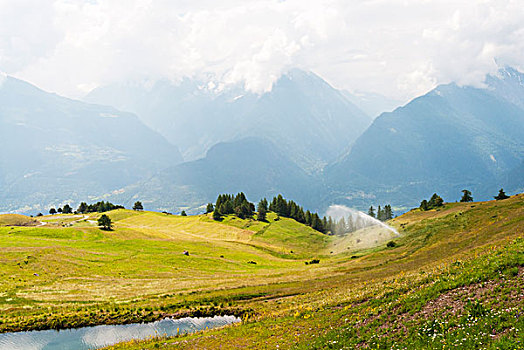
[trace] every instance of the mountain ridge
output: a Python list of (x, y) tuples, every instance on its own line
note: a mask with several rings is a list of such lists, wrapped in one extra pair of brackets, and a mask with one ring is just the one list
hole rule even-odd
[(232, 141), (249, 136), (264, 137), (283, 148), (294, 161), (305, 170), (314, 172), (332, 160), (350, 144), (371, 123), (371, 119), (357, 107), (346, 99), (340, 91), (335, 89), (314, 73), (293, 69), (279, 79), (270, 92), (260, 95), (248, 92), (236, 87), (217, 93), (210, 91), (197, 82), (187, 79), (182, 80), (178, 86), (165, 81), (157, 82), (147, 89), (121, 86), (103, 87), (96, 89), (86, 96), (87, 101), (113, 105), (119, 109), (134, 111), (147, 124), (163, 134), (170, 141), (180, 147), (186, 160), (193, 160), (203, 157), (208, 149), (216, 143)]
[(249, 137), (235, 141), (219, 143), (215, 145), (207, 152), (206, 157), (170, 167), (158, 172), (150, 178), (142, 182), (126, 187), (119, 193), (110, 197), (114, 201), (130, 206), (136, 200), (141, 200), (146, 206), (160, 210), (179, 212), (184, 209), (189, 213), (199, 213), (203, 211), (206, 203), (213, 202), (219, 193), (232, 193), (243, 192), (252, 196), (251, 200), (255, 201), (265, 197), (269, 198), (280, 193), (291, 198), (296, 198), (308, 207), (315, 207), (311, 196), (317, 194), (318, 188), (315, 184), (316, 179), (287, 158), (284, 152), (270, 141), (262, 138)]
[[(436, 191), (449, 197), (465, 188), (471, 188), (481, 199), (486, 199), (493, 192), (505, 184), (504, 176), (521, 163), (524, 144), (520, 137), (524, 134), (524, 110), (501, 95), (495, 84), (483, 89), (456, 85), (452, 83), (440, 86), (389, 113), (382, 113), (359, 138), (346, 156), (326, 169), (331, 187), (339, 190), (344, 186), (354, 190), (361, 189), (381, 199), (409, 203), (409, 198), (423, 198)], [(523, 88), (514, 93), (519, 94), (523, 92)], [(491, 81), (498, 81), (491, 76)]]
[(3, 150), (0, 154), (0, 184), (2, 191), (0, 195), (1, 211), (16, 211), (21, 208), (37, 210), (44, 210), (45, 206), (58, 204), (65, 200), (81, 199), (120, 188), (122, 184), (134, 183), (144, 176), (169, 164), (176, 164), (182, 160), (178, 150), (159, 135), (142, 124), (134, 114), (120, 112), (112, 107), (96, 105), (66, 98), (44, 91), (31, 84), (8, 76), (0, 87), (0, 144)]

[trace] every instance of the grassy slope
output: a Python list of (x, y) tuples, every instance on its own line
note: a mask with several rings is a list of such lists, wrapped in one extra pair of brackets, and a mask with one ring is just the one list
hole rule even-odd
[(341, 274), (325, 278), (314, 278), (306, 283), (279, 285), (281, 297), (275, 297), (276, 292), (267, 292), (265, 297), (244, 302), (255, 312), (241, 325), (184, 337), (123, 344), (114, 348), (146, 349), (153, 348), (258, 348), (339, 349), (347, 348), (412, 349), (478, 348), (505, 349), (522, 348), (524, 320), (524, 194), (507, 200), (476, 203), (452, 203), (437, 211), (422, 212), (415, 210), (393, 220), (392, 224), (401, 231), (402, 236), (396, 240), (398, 247), (371, 251), (358, 258), (330, 261)]
[[(316, 257), (315, 253), (329, 238), (290, 219), (275, 220), (275, 215), (270, 215), (267, 223), (227, 218), (220, 224), (205, 216), (184, 217), (148, 212), (139, 213), (127, 210), (117, 210), (108, 213), (114, 223), (114, 231), (102, 231), (94, 225), (99, 214), (88, 216), (69, 215), (47, 216), (40, 219), (47, 225), (38, 227), (0, 227), (0, 299), (0, 330), (58, 327), (94, 323), (133, 321), (147, 313), (146, 319), (158, 318), (162, 315), (184, 311), (195, 313), (194, 307), (203, 303), (199, 299), (217, 298), (209, 293), (217, 290), (226, 296), (221, 298), (224, 309), (232, 298), (243, 298), (245, 293), (252, 294), (257, 292), (241, 290), (250, 286), (309, 279), (311, 270), (323, 271), (324, 266), (306, 267), (303, 261)], [(101, 315), (91, 317), (90, 312), (114, 306), (118, 302), (119, 313), (110, 320)], [(185, 250), (189, 251), (189, 257), (182, 254)]]
[[(453, 203), (438, 211), (412, 211), (391, 222), (401, 233), (395, 248), (380, 247), (352, 253), (319, 255), (333, 244), (333, 240), (291, 220), (270, 218), (268, 224), (228, 218), (219, 224), (205, 216), (178, 217), (155, 213), (139, 213), (121, 210), (109, 213), (115, 222), (115, 231), (101, 231), (91, 223), (97, 216), (53, 223), (40, 227), (0, 228), (0, 330), (75, 326), (92, 323), (114, 323), (157, 319), (165, 315), (186, 312), (193, 314), (232, 312), (231, 307), (249, 310), (247, 321), (241, 325), (188, 337), (121, 345), (121, 348), (272, 348), (334, 348), (415, 346), (440, 348), (443, 343), (432, 331), (445, 335), (448, 343), (467, 336), (444, 331), (442, 322), (453, 322), (455, 328), (473, 332), (487, 341), (504, 341), (513, 346), (520, 335), (508, 325), (523, 321), (514, 317), (514, 312), (522, 312), (522, 271), (524, 242), (514, 240), (523, 235), (524, 195), (503, 201), (478, 203)], [(467, 317), (476, 312), (488, 321), (485, 310), (498, 313), (488, 315), (498, 326), (473, 324)], [(436, 315), (431, 303), (444, 307), (457, 304), (458, 315)], [(315, 257), (321, 258), (321, 264), (305, 266), (304, 261)], [(482, 306), (469, 305), (465, 300), (472, 295)], [(489, 329), (496, 337), (483, 335)], [(187, 249), (190, 257), (180, 254)]]
[(17, 214), (1, 214), (0, 217), (0, 226), (36, 226), (40, 224), (37, 220), (28, 217), (23, 215)]

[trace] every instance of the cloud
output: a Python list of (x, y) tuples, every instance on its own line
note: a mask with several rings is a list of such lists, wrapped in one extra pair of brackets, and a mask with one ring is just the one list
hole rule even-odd
[(213, 80), (218, 87), (242, 83), (249, 91), (266, 92), (282, 73), (293, 67), (312, 70), (337, 87), (351, 90), (372, 91), (396, 98), (409, 98), (425, 92), (440, 83), (454, 82), (481, 86), (486, 73), (493, 73), (497, 68), (496, 62), (520, 67), (524, 65), (524, 14), (518, 1), (507, 0), (457, 1), (440, 0), (368, 1), (329, 0), (313, 1), (297, 0), (217, 1), (121, 0), (88, 1), (82, 0), (0, 0), (0, 70), (32, 82), (46, 89), (70, 96), (81, 96), (94, 87), (116, 81), (167, 78), (175, 80), (187, 76)]

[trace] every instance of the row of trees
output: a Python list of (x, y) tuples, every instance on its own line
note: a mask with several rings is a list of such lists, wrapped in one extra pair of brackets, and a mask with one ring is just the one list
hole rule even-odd
[(77, 210), (78, 213), (83, 213), (81, 214), (87, 213), (98, 212), (100, 213), (109, 211), (117, 209), (124, 209), (124, 207), (120, 205), (116, 205), (107, 201), (107, 202), (103, 201), (99, 201), (99, 202), (92, 204), (88, 204), (84, 202), (81, 202)]
[(253, 216), (255, 209), (254, 204), (250, 203), (247, 199), (243, 192), (239, 192), (236, 196), (229, 194), (223, 194), (219, 195), (216, 201), (213, 212), (213, 218), (216, 220), (220, 220), (222, 216), (227, 215), (233, 214), (237, 216), (242, 219), (254, 217)]
[(73, 208), (68, 204), (65, 205), (61, 208), (56, 209), (53, 207), (49, 209), (49, 214), (53, 215), (58, 213), (65, 214), (79, 213), (84, 214), (84, 213), (101, 212), (99, 213), (117, 209), (123, 209), (124, 207), (120, 205), (116, 205), (109, 202), (102, 201), (92, 204), (88, 204), (84, 202), (81, 202), (77, 210), (73, 212)]
[[(274, 212), (278, 215), (284, 217), (291, 218), (299, 222), (311, 227), (316, 230), (323, 233), (327, 233), (328, 229), (328, 221), (326, 217), (321, 218), (317, 213), (311, 212), (308, 210), (304, 211), (303, 207), (300, 206), (292, 200), (286, 201), (280, 193), (279, 195), (273, 198), (267, 209)], [(264, 198), (264, 200), (267, 205), (267, 202)]]
[(381, 221), (385, 221), (389, 220), (393, 218), (393, 212), (391, 206), (391, 205), (387, 204), (386, 206), (385, 204), (383, 210), (379, 204), (376, 214), (373, 206), (370, 207), (368, 211), (368, 215)]
[(443, 200), (440, 196), (435, 193), (434, 193), (428, 202), (425, 198), (421, 203), (420, 205), (420, 209), (424, 211), (436, 208), (443, 206)]
[(357, 213), (353, 215), (348, 215), (347, 217), (343, 217), (338, 220), (334, 220), (329, 216), (328, 223), (328, 228), (330, 233), (336, 235), (344, 235), (372, 225), (377, 224), (369, 221), (371, 220)]
[[(473, 200), (473, 198), (470, 191), (465, 189), (466, 190), (462, 190), (463, 194), (462, 198), (461, 198), (460, 202), (472, 202)], [(503, 200), (511, 197), (507, 195), (506, 194), (502, 187), (499, 191), (498, 195), (493, 197), (494, 199), (499, 200)]]
[[(423, 200), (420, 205), (420, 209), (425, 211), (443, 206), (443, 199), (435, 193), (434, 193), (429, 201)], [(472, 192), (466, 189), (461, 191), (463, 194), (459, 202), (473, 202)], [(499, 200), (510, 198), (510, 196), (507, 196), (502, 187), (499, 191), (498, 195), (493, 197), (494, 199)]]
[[(58, 213), (69, 214), (73, 213), (73, 210), (69, 204), (67, 204), (62, 208), (55, 209), (54, 207), (52, 208), (50, 208), (49, 212), (52, 216), (53, 215)], [(40, 215), (41, 217), (41, 212)]]
[[(320, 232), (327, 233), (326, 228), (329, 226), (326, 218), (321, 219), (317, 213), (312, 213), (308, 210), (306, 211), (294, 201), (286, 201), (280, 193), (269, 202), (266, 198), (261, 199), (257, 205), (256, 210), (256, 217), (258, 221), (267, 221), (267, 213), (271, 211), (282, 217), (291, 218), (299, 222), (307, 225)], [(233, 214), (242, 219), (254, 217), (255, 211), (255, 206), (247, 200), (246, 196), (241, 192), (236, 195), (226, 194), (219, 195), (215, 204), (209, 203), (206, 207), (206, 213), (213, 213), (213, 220), (221, 220), (224, 215), (229, 215)]]

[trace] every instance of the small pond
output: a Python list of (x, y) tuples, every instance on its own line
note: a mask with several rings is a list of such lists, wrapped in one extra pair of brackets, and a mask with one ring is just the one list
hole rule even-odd
[(177, 334), (189, 333), (223, 326), (242, 321), (234, 316), (214, 316), (216, 317), (174, 319), (168, 318), (150, 323), (118, 325), (104, 325), (62, 330), (51, 330), (5, 333), (0, 334), (0, 350), (80, 350), (97, 349), (125, 341), (136, 339), (144, 339), (155, 336), (173, 336)]

